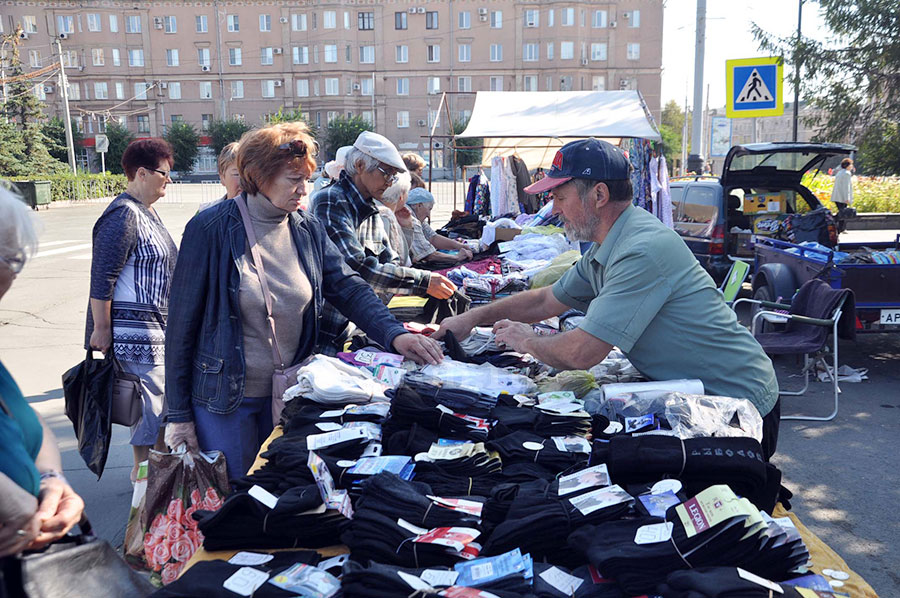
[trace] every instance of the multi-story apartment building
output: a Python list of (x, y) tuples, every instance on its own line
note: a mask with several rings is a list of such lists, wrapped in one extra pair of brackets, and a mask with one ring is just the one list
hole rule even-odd
[[(118, 118), (138, 136), (161, 135), (173, 121), (184, 120), (204, 131), (214, 119), (239, 117), (255, 123), (278, 108), (300, 109), (314, 126), (323, 126), (338, 115), (361, 115), (404, 150), (424, 149), (431, 123), (438, 120), (437, 133), (449, 134), (446, 112), (437, 113), (442, 92), (639, 89), (655, 117), (660, 115), (660, 99), (663, 7), (661, 0), (387, 0), (300, 0), (188, 1), (53, 0), (42, 2), (0, 1), (0, 24), (7, 35), (20, 23), (28, 37), (19, 45), (23, 61), (33, 70), (56, 61), (55, 37), (60, 36), (69, 84), (70, 105), (87, 138), (103, 130), (105, 119)], [(447, 95), (452, 119), (465, 120), (474, 105), (474, 94)], [(53, 80), (36, 88), (53, 112), (62, 114), (62, 95)], [(201, 155), (200, 170), (214, 169), (214, 158), (208, 150)]]

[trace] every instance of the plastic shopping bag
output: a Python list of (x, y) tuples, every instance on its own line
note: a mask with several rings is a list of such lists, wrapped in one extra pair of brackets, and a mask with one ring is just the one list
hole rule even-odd
[(143, 461), (138, 466), (138, 471), (133, 491), (132, 502), (128, 520), (122, 549), (125, 560), (135, 569), (146, 569), (147, 565), (144, 555), (144, 548), (143, 543), (144, 535), (141, 523), (142, 516), (145, 509), (145, 501), (147, 486), (147, 476), (149, 461)]
[(198, 510), (218, 511), (229, 491), (224, 454), (219, 452), (203, 453), (189, 453), (182, 446), (179, 451), (170, 453), (150, 451), (145, 507), (141, 519), (143, 538), (144, 557), (153, 582), (168, 584), (177, 578), (185, 564), (202, 544), (204, 538), (191, 514)]
[(84, 361), (64, 373), (62, 378), (65, 400), (65, 412), (74, 427), (79, 453), (88, 467), (99, 479), (105, 469), (111, 437), (111, 411), (113, 391), (115, 386), (115, 364), (111, 350), (103, 360), (93, 360), (93, 352), (88, 350)]

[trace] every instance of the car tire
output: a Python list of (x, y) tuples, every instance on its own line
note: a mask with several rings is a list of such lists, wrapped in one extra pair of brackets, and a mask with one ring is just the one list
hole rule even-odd
[[(754, 289), (753, 296), (754, 300), (771, 302), (775, 300), (771, 289), (768, 285), (764, 284)], [(784, 325), (773, 324), (763, 319), (758, 328), (760, 333), (767, 333), (776, 331), (782, 329)], [(764, 309), (760, 305), (753, 304), (750, 314), (750, 323), (757, 313)]]

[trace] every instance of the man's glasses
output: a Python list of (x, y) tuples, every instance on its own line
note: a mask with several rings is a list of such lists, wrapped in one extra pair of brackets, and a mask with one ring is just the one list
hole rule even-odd
[(318, 154), (318, 144), (314, 142), (312, 147), (309, 147), (306, 142), (299, 140), (295, 140), (278, 145), (278, 149), (284, 151), (289, 151), (294, 157), (305, 157), (309, 154), (314, 157)]
[(387, 172), (381, 165), (376, 166), (377, 170), (381, 173), (385, 180), (387, 182), (392, 185), (398, 181), (398, 175)]
[(146, 169), (160, 174), (164, 176), (164, 178), (170, 178), (170, 171), (164, 171), (157, 169), (151, 168)]
[(15, 256), (8, 258), (0, 256), (0, 262), (6, 264), (13, 273), (17, 274), (21, 272), (24, 267), (26, 260), (24, 252), (20, 250)]

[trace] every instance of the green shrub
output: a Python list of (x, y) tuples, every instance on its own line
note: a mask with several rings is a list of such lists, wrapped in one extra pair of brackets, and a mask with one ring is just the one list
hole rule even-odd
[[(852, 207), (856, 209), (858, 213), (876, 212), (887, 213), (900, 213), (900, 177), (853, 176), (853, 202)], [(814, 178), (809, 172), (802, 178), (802, 184), (812, 191), (823, 205), (836, 212), (836, 206), (830, 199), (833, 186), (833, 178), (824, 174), (820, 174)], [(798, 206), (803, 204), (799, 201)]]
[(38, 180), (51, 182), (51, 193), (52, 201), (97, 199), (108, 197), (114, 197), (124, 191), (127, 184), (127, 178), (123, 175), (83, 174), (74, 175), (69, 173), (32, 177), (9, 177), (10, 181), (21, 181)]

